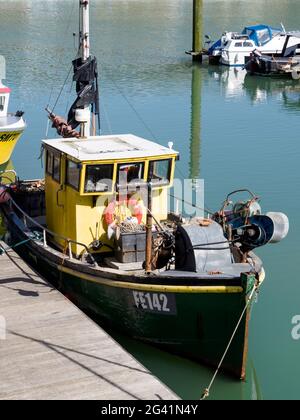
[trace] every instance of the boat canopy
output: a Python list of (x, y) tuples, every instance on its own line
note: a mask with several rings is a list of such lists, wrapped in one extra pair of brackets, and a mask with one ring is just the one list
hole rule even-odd
[(264, 45), (271, 40), (274, 36), (275, 35), (282, 32), (282, 29), (274, 28), (267, 25), (256, 25), (252, 26), (248, 26), (243, 29), (242, 34), (248, 35), (249, 39), (250, 39), (254, 41), (257, 46), (261, 46)]

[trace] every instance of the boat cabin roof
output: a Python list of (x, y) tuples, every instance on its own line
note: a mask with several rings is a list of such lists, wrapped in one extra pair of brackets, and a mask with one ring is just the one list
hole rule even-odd
[(268, 25), (255, 25), (251, 26), (248, 26), (243, 29), (242, 34), (245, 34), (259, 46), (263, 45), (270, 41), (274, 35), (275, 35), (282, 32), (282, 29), (275, 28)]
[(66, 139), (62, 138), (47, 140), (43, 140), (43, 144), (67, 155), (79, 161), (90, 161), (115, 160), (135, 158), (160, 157), (174, 155), (172, 156), (179, 154), (171, 148), (165, 147), (159, 144), (131, 134), (122, 134), (120, 135), (113, 135), (93, 136), (81, 139), (73, 138)]

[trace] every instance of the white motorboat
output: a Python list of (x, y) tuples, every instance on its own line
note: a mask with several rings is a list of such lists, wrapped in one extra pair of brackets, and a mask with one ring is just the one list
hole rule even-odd
[(245, 27), (241, 33), (233, 32), (225, 32), (219, 40), (212, 45), (208, 51), (209, 57), (211, 63), (219, 63), (230, 66), (245, 66), (250, 57), (250, 55), (254, 50), (258, 50), (261, 54), (275, 56), (280, 56), (283, 50), (296, 49), (296, 54), (300, 54), (300, 32), (292, 31), (288, 32), (287, 33), (283, 27), (280, 29), (271, 27), (267, 25), (256, 25)]

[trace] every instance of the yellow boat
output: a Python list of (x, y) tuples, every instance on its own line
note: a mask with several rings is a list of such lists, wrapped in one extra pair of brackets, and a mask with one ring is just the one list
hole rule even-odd
[(23, 119), (23, 112), (18, 111), (14, 114), (12, 113), (8, 113), (9, 97), (10, 99), (11, 89), (3, 85), (0, 79), (0, 165), (4, 164), (10, 160), (12, 153), (26, 126), (25, 122)]

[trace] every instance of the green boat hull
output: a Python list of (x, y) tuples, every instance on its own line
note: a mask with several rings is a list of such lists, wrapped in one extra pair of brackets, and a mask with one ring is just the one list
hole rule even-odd
[[(80, 307), (87, 311), (110, 327), (120, 331), (132, 337), (163, 348), (173, 353), (193, 359), (211, 366), (217, 366), (222, 357), (246, 304), (247, 295), (246, 290), (250, 290), (253, 286), (255, 281), (255, 275), (245, 276), (243, 292), (239, 293), (226, 293), (204, 292), (195, 293), (183, 292), (165, 293), (148, 291), (145, 283), (145, 290), (138, 290), (108, 286), (64, 273), (61, 277), (61, 284), (63, 292)], [(248, 326), (250, 311), (250, 307), (245, 313), (221, 368), (241, 379), (245, 379), (245, 366), (247, 354), (248, 338)], [(168, 311), (163, 310), (164, 303), (166, 303)], [(152, 307), (156, 304), (156, 308)]]
[[(126, 280), (120, 281), (120, 274), (114, 279), (104, 273), (95, 275), (87, 274), (76, 268), (76, 262), (70, 269), (70, 263), (57, 257), (53, 260), (51, 252), (32, 240), (16, 248), (23, 257), (78, 306), (103, 324), (134, 338), (162, 348), (173, 353), (195, 360), (210, 366), (218, 366), (231, 337), (244, 310), (249, 294), (257, 280), (254, 274), (242, 274), (235, 282), (235, 286), (228, 286), (228, 280), (210, 281), (208, 286), (187, 286), (185, 280), (177, 279), (177, 286), (169, 286), (165, 278), (157, 276), (154, 283), (145, 276), (141, 276), (136, 284), (136, 277), (127, 276)], [(249, 305), (242, 318), (241, 322), (222, 365), (222, 370), (229, 372), (239, 379), (245, 379), (248, 341), (248, 327), (251, 305)], [(25, 238), (24, 234), (10, 219), (10, 231), (14, 233), (14, 243)]]

